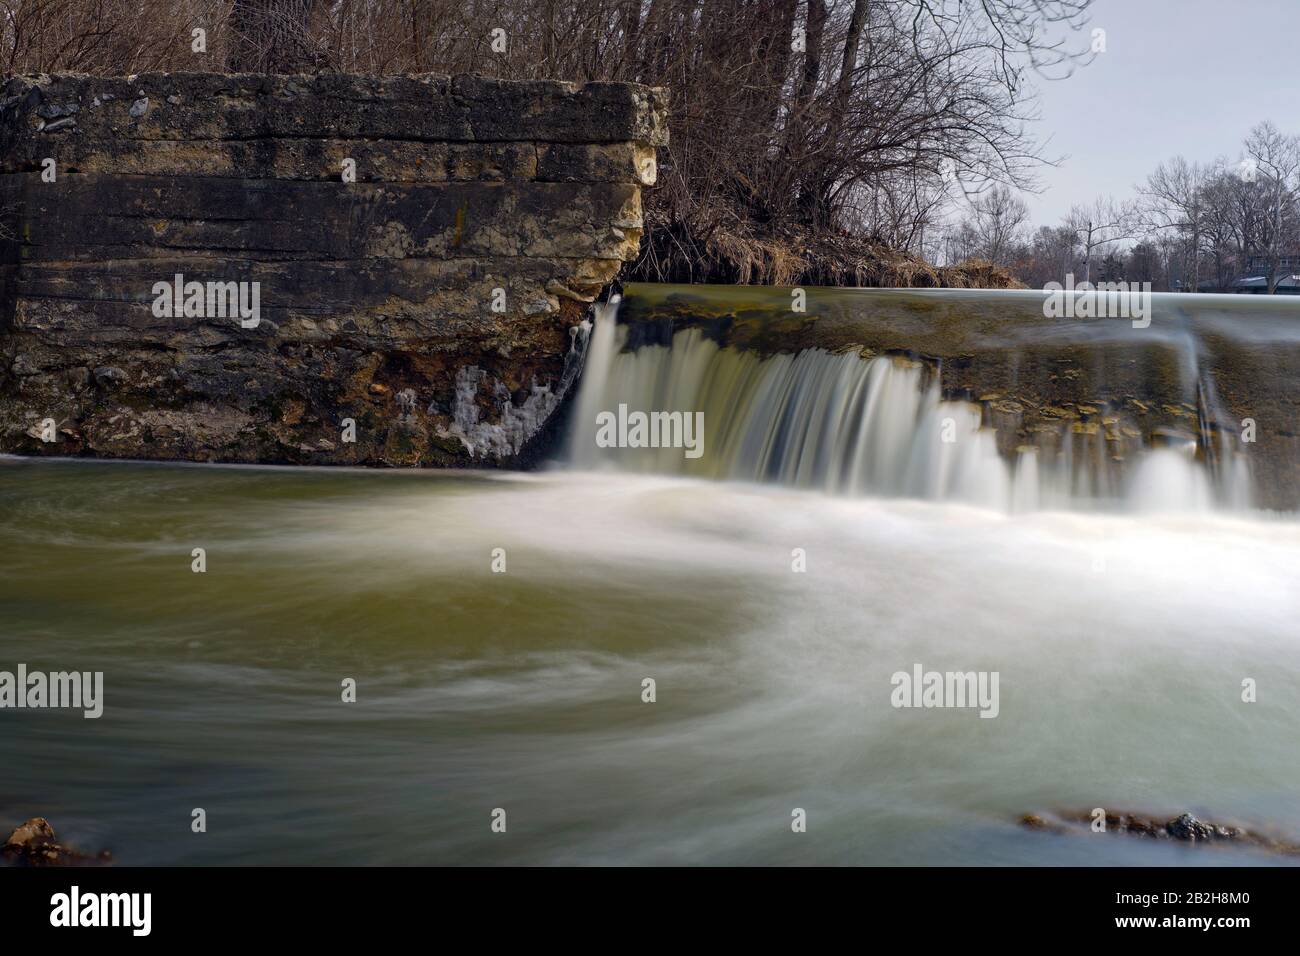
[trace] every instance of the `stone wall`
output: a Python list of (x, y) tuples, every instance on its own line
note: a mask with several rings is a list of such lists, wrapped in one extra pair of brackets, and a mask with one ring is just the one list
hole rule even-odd
[(642, 188), (655, 182), (655, 147), (666, 140), (663, 92), (627, 84), (512, 83), (467, 76), (376, 77), (154, 74), (129, 77), (39, 76), (9, 80), (0, 103), (0, 452), (243, 462), (474, 465), (527, 461), (577, 369), (565, 361), (589, 304), (639, 249)]

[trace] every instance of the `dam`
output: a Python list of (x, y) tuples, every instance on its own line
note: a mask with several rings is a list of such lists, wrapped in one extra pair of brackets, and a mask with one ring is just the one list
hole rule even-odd
[[(1053, 294), (1033, 291), (807, 289), (807, 311), (790, 311), (791, 289), (630, 285), (619, 305), (598, 311), (567, 453), (575, 463), (780, 483), (844, 494), (883, 494), (961, 500), (1006, 510), (1065, 507), (1260, 508), (1293, 512), (1300, 504), (1300, 416), (1294, 383), (1300, 360), (1300, 308), (1285, 300), (1235, 296), (1155, 295), (1149, 318), (1132, 322), (1126, 309), (1110, 317), (1064, 319), (1051, 306)], [(593, 433), (598, 415), (623, 404), (634, 410), (703, 411), (713, 444), (692, 463), (667, 450), (601, 449)]]

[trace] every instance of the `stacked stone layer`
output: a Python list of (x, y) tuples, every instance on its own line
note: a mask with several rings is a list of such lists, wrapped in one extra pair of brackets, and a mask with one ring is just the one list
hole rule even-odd
[[(341, 464), (497, 464), (525, 461), (562, 399), (572, 326), (640, 245), (642, 188), (655, 182), (655, 150), (666, 138), (663, 92), (627, 84), (516, 82), (428, 75), (396, 77), (158, 74), (116, 78), (49, 76), (14, 78), (0, 92), (0, 450), (21, 453), (218, 461)], [(257, 283), (260, 321), (249, 329), (229, 314), (159, 316), (155, 286), (180, 274), (186, 282)]]

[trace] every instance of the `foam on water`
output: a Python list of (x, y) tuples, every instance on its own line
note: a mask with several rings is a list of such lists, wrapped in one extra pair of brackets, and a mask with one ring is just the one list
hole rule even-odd
[[(0, 735), (0, 764), (25, 768), (0, 785), (0, 819), (46, 814), (76, 845), (110, 847), (129, 864), (266, 863), (1206, 863), (1204, 852), (1144, 841), (1058, 838), (1017, 827), (1020, 813), (1099, 806), (1170, 813), (1187, 809), (1300, 838), (1300, 767), (1293, 755), (1299, 709), (1300, 523), (1220, 514), (1004, 513), (958, 503), (815, 494), (777, 484), (738, 484), (670, 475), (578, 471), (493, 475), (36, 462), (0, 468), (0, 606), (6, 607), (6, 661), (65, 661), (106, 674), (106, 714), (89, 733), (79, 715), (8, 713), (15, 732)], [(907, 711), (890, 706), (891, 674), (914, 666), (1001, 673), (1000, 715), (988, 721), (969, 711)], [(221, 841), (193, 840), (185, 828), (159, 833), (158, 819), (199, 802), (223, 818)], [(485, 808), (509, 807), (512, 839), (490, 833)], [(192, 543), (209, 548), (209, 573), (189, 574)], [(341, 677), (359, 679), (359, 704), (339, 704)], [(791, 839), (791, 807), (809, 811), (809, 833)], [(1278, 862), (1270, 856), (1223, 852), (1216, 862)], [(1242, 702), (1242, 679), (1259, 681), (1259, 704)], [(641, 702), (643, 678), (658, 680), (658, 703)], [(508, 552), (508, 573), (490, 570), (493, 548)], [(792, 573), (791, 549), (807, 553), (807, 573)]]

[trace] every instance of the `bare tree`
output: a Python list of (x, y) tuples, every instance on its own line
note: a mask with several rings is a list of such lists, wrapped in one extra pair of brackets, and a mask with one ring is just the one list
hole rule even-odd
[(947, 187), (933, 178), (926, 170), (912, 170), (888, 175), (865, 183), (846, 203), (846, 215), (857, 222), (865, 235), (889, 247), (926, 256), (927, 240), (937, 238), (935, 231), (941, 228), (940, 219), (951, 198)]
[(971, 222), (977, 238), (977, 255), (996, 265), (1005, 266), (1010, 264), (1015, 249), (1028, 219), (1028, 206), (1006, 186), (996, 186), (972, 202)]
[(1190, 162), (1179, 156), (1158, 166), (1139, 190), (1141, 198), (1139, 210), (1145, 225), (1156, 231), (1175, 231), (1185, 239), (1191, 278), (1189, 289), (1194, 292), (1199, 288), (1201, 256), (1207, 231), (1212, 231), (1207, 222), (1209, 214), (1206, 192), (1207, 186), (1221, 170)]
[(128, 74), (164, 69), (203, 69), (190, 57), (191, 30), (199, 26), (214, 32), (219, 30), (230, 9), (227, 0), (11, 0), (0, 0), (0, 73), (73, 72), (96, 74)]
[(1253, 176), (1265, 201), (1265, 214), (1258, 239), (1259, 249), (1269, 263), (1267, 290), (1269, 294), (1275, 293), (1282, 255), (1289, 241), (1294, 241), (1295, 232), (1285, 227), (1294, 224), (1295, 215), (1297, 180), (1300, 175), (1300, 141), (1296, 137), (1283, 135), (1271, 122), (1265, 121), (1252, 129), (1245, 142), (1245, 149)]
[(1033, 288), (1041, 288), (1050, 282), (1064, 282), (1066, 275), (1074, 272), (1076, 268), (1078, 241), (1074, 232), (1067, 226), (1050, 227), (1042, 226), (1032, 235), (1016, 268), (1016, 276)]
[(1091, 204), (1073, 206), (1064, 223), (1075, 236), (1083, 252), (1084, 282), (1091, 282), (1091, 268), (1094, 252), (1108, 250), (1116, 243), (1136, 237), (1138, 222), (1135, 207), (1131, 204), (1117, 203), (1111, 198), (1099, 198)]

